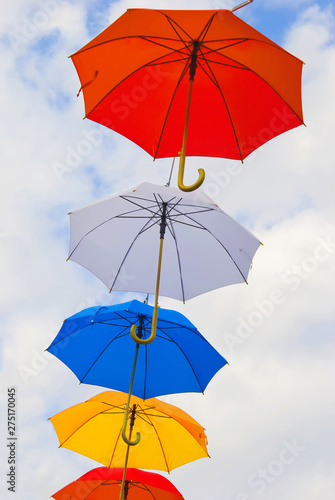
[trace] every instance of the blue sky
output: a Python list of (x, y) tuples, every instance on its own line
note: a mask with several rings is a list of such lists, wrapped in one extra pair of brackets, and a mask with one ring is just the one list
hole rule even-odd
[[(230, 363), (214, 377), (204, 395), (168, 396), (166, 400), (184, 409), (207, 428), (210, 457), (176, 469), (168, 477), (187, 499), (238, 500), (297, 500), (332, 500), (335, 487), (334, 458), (328, 445), (334, 430), (332, 393), (334, 376), (334, 261), (335, 257), (333, 132), (335, 124), (333, 91), (335, 82), (334, 2), (322, 1), (255, 0), (236, 14), (305, 62), (303, 73), (303, 106), (306, 125), (279, 136), (249, 156), (237, 175), (232, 175), (227, 159), (188, 159), (190, 169), (206, 164), (207, 177), (203, 190), (230, 215), (238, 219), (265, 244), (255, 255), (248, 286), (234, 285), (190, 300), (185, 304), (161, 297), (161, 306), (176, 309), (188, 317)], [(19, 453), (16, 500), (44, 500), (57, 490), (99, 464), (65, 449), (60, 449), (48, 417), (103, 390), (98, 387), (80, 385), (72, 373), (56, 359), (44, 351), (58, 331), (65, 318), (86, 307), (128, 300), (135, 294), (111, 294), (99, 280), (72, 262), (66, 262), (69, 238), (69, 211), (147, 180), (164, 185), (170, 172), (171, 159), (155, 161), (129, 140), (84, 118), (83, 96), (76, 97), (80, 83), (70, 56), (130, 7), (161, 8), (218, 8), (214, 1), (105, 2), (89, 0), (19, 0), (5, 5), (0, 25), (1, 74), (0, 78), (2, 175), (0, 238), (2, 333), (0, 343), (0, 476), (1, 498), (14, 498), (5, 483), (8, 466), (6, 440), (7, 387), (13, 385), (18, 389)], [(235, 3), (227, 0), (218, 5), (229, 8)], [(177, 185), (174, 171), (171, 185)]]

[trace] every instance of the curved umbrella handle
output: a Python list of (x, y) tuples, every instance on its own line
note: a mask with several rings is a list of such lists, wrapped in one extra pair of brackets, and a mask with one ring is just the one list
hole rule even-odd
[(134, 446), (138, 444), (141, 438), (141, 434), (138, 432), (136, 433), (136, 437), (134, 441), (129, 440), (126, 435), (126, 431), (128, 412), (126, 411), (125, 410), (124, 417), (122, 428), (122, 438), (126, 444), (127, 444), (130, 446)]
[(145, 345), (150, 343), (154, 340), (156, 336), (157, 320), (157, 309), (156, 306), (153, 312), (152, 323), (151, 334), (149, 338), (147, 339), (143, 339), (137, 336), (136, 331), (137, 327), (136, 325), (132, 325), (130, 332), (131, 338), (138, 344)]
[(162, 258), (164, 235), (160, 239), (160, 243), (158, 263), (157, 275), (155, 297), (155, 303), (152, 318), (151, 336), (147, 339), (143, 339), (137, 336), (136, 333), (137, 325), (132, 325), (130, 332), (132, 339), (138, 344), (149, 344), (155, 339), (156, 335), (157, 324), (158, 310), (158, 303), (160, 280)]
[(184, 173), (185, 161), (185, 156), (183, 153), (180, 158), (178, 177), (178, 187), (183, 191), (188, 192), (193, 191), (197, 189), (201, 186), (204, 181), (205, 177), (205, 172), (202, 168), (198, 169), (199, 174), (199, 178), (198, 179), (195, 183), (190, 186), (185, 186), (183, 182)]

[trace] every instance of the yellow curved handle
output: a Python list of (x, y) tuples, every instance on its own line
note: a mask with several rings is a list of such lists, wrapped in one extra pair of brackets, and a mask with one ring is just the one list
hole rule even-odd
[(155, 338), (156, 334), (157, 322), (157, 309), (155, 308), (153, 312), (152, 323), (151, 334), (149, 338), (147, 339), (143, 339), (138, 337), (136, 333), (137, 327), (136, 325), (132, 325), (130, 332), (131, 337), (135, 342), (139, 344), (144, 345), (151, 343)]
[(126, 411), (125, 410), (124, 417), (122, 428), (122, 438), (126, 444), (127, 444), (130, 446), (134, 446), (138, 444), (141, 438), (141, 434), (138, 432), (136, 433), (136, 437), (134, 441), (129, 440), (126, 435), (126, 429), (127, 423), (128, 411)]
[(185, 160), (186, 159), (181, 157), (180, 160), (178, 176), (178, 186), (182, 191), (189, 192), (193, 191), (197, 189), (201, 186), (204, 181), (205, 177), (205, 172), (202, 168), (198, 169), (199, 174), (199, 178), (198, 179), (195, 183), (190, 186), (185, 186), (183, 182), (184, 172)]

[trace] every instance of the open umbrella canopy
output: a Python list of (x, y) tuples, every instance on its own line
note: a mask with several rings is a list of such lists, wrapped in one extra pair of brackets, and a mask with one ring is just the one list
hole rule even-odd
[(85, 104), (86, 117), (113, 129), (137, 144), (155, 158), (178, 156), (181, 150), (188, 156), (204, 156), (243, 159), (260, 146), (276, 136), (303, 123), (301, 97), (301, 84), (302, 62), (227, 10), (182, 10), (128, 9), (124, 14), (94, 39), (71, 56), (81, 81)]
[(70, 213), (71, 234), (69, 259), (77, 262), (97, 276), (112, 290), (140, 292), (154, 294), (156, 283), (156, 264), (159, 259), (159, 241), (164, 229), (164, 249), (161, 266), (160, 289), (161, 295), (181, 300), (185, 300), (217, 288), (246, 281), (254, 254), (260, 245), (260, 241), (216, 205), (210, 198), (200, 191), (192, 193), (183, 193), (178, 189), (144, 183), (131, 190), (93, 203)]
[[(111, 468), (99, 467), (90, 471), (52, 495), (55, 500), (118, 500), (123, 472), (123, 468)], [(168, 479), (156, 473), (148, 472), (133, 468), (128, 468), (126, 473), (124, 495), (124, 500), (182, 500), (183, 496), (181, 494)]]
[[(142, 438), (136, 446), (132, 446), (129, 453), (128, 463), (129, 467), (139, 467), (145, 469), (163, 470), (168, 471), (194, 460), (208, 456), (206, 444), (207, 440), (204, 428), (185, 412), (178, 408), (154, 398), (144, 401), (132, 395), (128, 417), (133, 424), (133, 431), (141, 434)], [(107, 391), (69, 408), (50, 418), (58, 437), (60, 446), (74, 451), (91, 458), (108, 467), (124, 467), (126, 454), (129, 448), (121, 436), (125, 408), (128, 395), (124, 393), (112, 391)]]
[[(134, 300), (129, 302), (106, 307), (94, 307), (83, 310), (65, 320), (60, 331), (47, 350), (66, 364), (83, 383), (92, 384), (127, 392), (129, 388), (136, 345), (130, 335), (131, 326), (136, 323), (140, 337), (146, 339), (151, 335), (153, 306)], [(135, 395), (144, 399), (165, 394), (188, 392), (203, 392), (211, 379), (227, 362), (209, 343), (186, 317), (176, 311), (159, 308), (155, 342), (145, 345), (139, 345), (139, 349), (132, 391)]]

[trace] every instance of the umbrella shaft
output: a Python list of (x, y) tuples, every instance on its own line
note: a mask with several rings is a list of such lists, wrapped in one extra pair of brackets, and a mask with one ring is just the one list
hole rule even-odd
[[(121, 488), (120, 493), (119, 500), (123, 500), (124, 495), (125, 483), (125, 482), (126, 475), (128, 462), (130, 447), (128, 444), (126, 455), (124, 468), (122, 480), (121, 484)], [(129, 434), (129, 441), (131, 438), (132, 433), (132, 429), (131, 427)]]
[[(139, 344), (137, 344), (134, 359), (133, 367), (130, 384), (127, 402), (125, 412), (124, 422), (126, 424), (129, 411), (130, 401), (132, 390), (137, 360), (139, 348)], [(128, 442), (125, 461), (122, 481), (121, 484), (121, 489), (120, 493), (119, 500), (123, 500), (125, 480), (126, 474), (129, 455), (130, 449), (130, 445)], [(135, 408), (133, 408), (130, 428), (129, 435), (129, 441), (131, 441), (132, 432), (135, 418)]]
[(166, 226), (166, 215), (167, 203), (165, 202), (163, 202), (162, 207), (162, 213), (160, 225), (160, 238), (163, 239), (165, 234)]
[(182, 147), (180, 162), (181, 163), (183, 157), (183, 159), (185, 164), (185, 156), (186, 148), (187, 136), (189, 119), (191, 102), (192, 94), (194, 79), (190, 77), (189, 85), (188, 98), (187, 103), (186, 114), (185, 118), (184, 131)]
[[(161, 238), (160, 241), (159, 255), (157, 273), (156, 287), (155, 296), (155, 304), (153, 314), (153, 318), (155, 315), (156, 324), (157, 322), (157, 314), (158, 302), (159, 292), (160, 282), (161, 270), (162, 258), (163, 248), (164, 238)], [(154, 325), (154, 320), (153, 323)]]
[(178, 177), (178, 187), (183, 191), (189, 192), (195, 190), (199, 188), (203, 182), (205, 177), (205, 173), (203, 169), (198, 169), (199, 174), (199, 178), (195, 183), (190, 186), (184, 186), (184, 176), (186, 148), (189, 118), (192, 94), (196, 64), (196, 50), (194, 47), (194, 54), (192, 57), (190, 68), (190, 75), (188, 95), (186, 112), (184, 130), (183, 138), (182, 147), (180, 154), (179, 166)]

